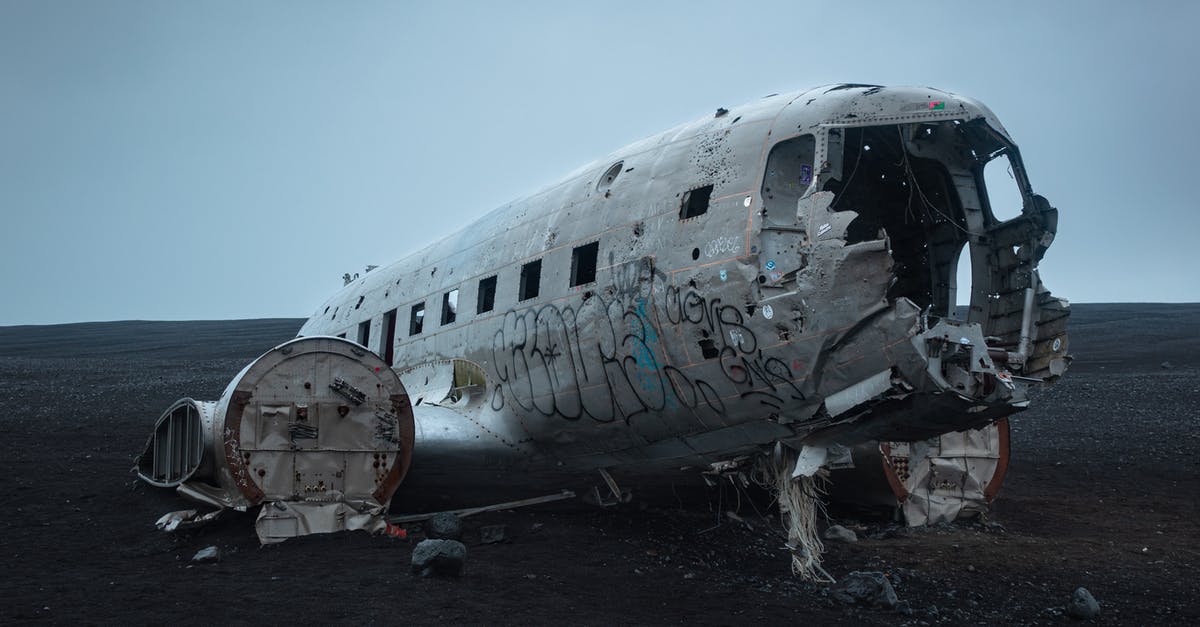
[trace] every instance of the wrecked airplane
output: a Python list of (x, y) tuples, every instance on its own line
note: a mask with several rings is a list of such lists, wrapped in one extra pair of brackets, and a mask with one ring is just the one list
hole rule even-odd
[[(1052, 296), (1039, 279), (1038, 265), (1055, 235), (1058, 211), (1032, 190), (1016, 146), (994, 114), (976, 100), (929, 88), (835, 85), (763, 99), (704, 117), (628, 146), (394, 264), (354, 277), (305, 322), (299, 335), (246, 367), (215, 404), (182, 399), (162, 415), (138, 464), (141, 478), (220, 508), (262, 506), (257, 530), (264, 541), (341, 528), (381, 529), (389, 500), (406, 473), (447, 476), (458, 482), (496, 481), (520, 472), (558, 490), (573, 477), (603, 475), (599, 501), (623, 499), (622, 482), (651, 471), (686, 468), (714, 475), (761, 470), (778, 490), (798, 572), (820, 579), (820, 540), (815, 536), (816, 483), (829, 466), (844, 467), (853, 446), (867, 445), (918, 523), (977, 508), (993, 495), (1003, 468), (995, 422), (1027, 407), (1029, 389), (1061, 376), (1067, 365), (1067, 302)], [(996, 207), (983, 177), (985, 165), (1005, 161), (1020, 192), (1019, 207)], [(971, 285), (957, 286), (959, 259), (969, 260)], [(966, 315), (954, 315), (959, 293), (970, 289)]]

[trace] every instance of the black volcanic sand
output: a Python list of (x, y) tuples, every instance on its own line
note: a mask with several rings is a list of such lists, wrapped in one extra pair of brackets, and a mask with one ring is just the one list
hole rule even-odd
[[(258, 354), (295, 334), (301, 320), (166, 323), (134, 322), (0, 328), (0, 405), (4, 432), (0, 477), (6, 507), (0, 528), (3, 574), (0, 621), (73, 623), (363, 623), (726, 623), (811, 621), (817, 624), (1061, 623), (1071, 590), (1084, 585), (1101, 602), (1103, 624), (1200, 624), (1200, 510), (1200, 305), (1075, 305), (1072, 321), (1073, 368), (1059, 384), (1039, 394), (1032, 409), (1013, 418), (1013, 465), (989, 521), (908, 530), (878, 519), (837, 519), (859, 532), (858, 544), (829, 544), (825, 567), (836, 576), (863, 569), (887, 572), (908, 612), (843, 607), (822, 587), (791, 576), (774, 516), (741, 499), (740, 522), (717, 514), (738, 505), (730, 489), (687, 506), (663, 499), (603, 510), (571, 502), (466, 518), (469, 549), (466, 576), (460, 580), (420, 579), (408, 574), (413, 541), (351, 533), (307, 537), (260, 549), (248, 514), (234, 515), (210, 528), (176, 536), (158, 532), (152, 524), (163, 513), (191, 506), (172, 492), (143, 486), (129, 470), (159, 413), (180, 396), (213, 400), (237, 371)], [(473, 544), (480, 524), (506, 524), (511, 538), (500, 545)], [(217, 564), (191, 564), (191, 555), (212, 544), (224, 553)]]

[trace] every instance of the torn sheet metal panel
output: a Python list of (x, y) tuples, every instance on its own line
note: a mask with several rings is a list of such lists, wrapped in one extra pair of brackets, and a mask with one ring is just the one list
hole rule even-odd
[(355, 504), (347, 502), (314, 502), (290, 500), (265, 502), (254, 525), (261, 544), (279, 543), (293, 537), (319, 533), (360, 530), (376, 533), (384, 531), (388, 525), (385, 515), (386, 504), (362, 502)]
[(216, 402), (178, 401), (163, 415), (138, 462), (139, 477), (157, 486), (176, 487), (182, 495), (217, 507), (243, 509), (265, 503), (269, 504), (260, 518), (260, 536), (276, 541), (285, 537), (289, 529), (298, 534), (338, 528), (366, 528), (380, 515), (409, 468), (414, 440), (414, 421), (407, 395), (395, 372), (375, 355), (346, 340), (327, 336), (296, 339), (272, 349), (243, 369)]
[[(959, 518), (969, 518), (985, 512), (1002, 483), (1008, 460), (1008, 424), (1006, 420), (975, 430), (949, 433), (927, 441), (914, 443), (909, 447), (911, 453), (903, 463), (907, 477), (897, 472), (903, 486), (902, 501), (905, 520), (911, 526), (953, 521)], [(889, 466), (895, 469), (903, 458), (895, 450), (886, 456)]]
[(986, 512), (1002, 486), (1009, 460), (1008, 420), (1002, 419), (983, 428), (949, 433), (916, 442), (864, 443), (853, 448), (853, 465), (832, 469), (830, 496), (834, 501), (869, 508), (899, 509), (908, 525), (917, 526), (973, 517)]

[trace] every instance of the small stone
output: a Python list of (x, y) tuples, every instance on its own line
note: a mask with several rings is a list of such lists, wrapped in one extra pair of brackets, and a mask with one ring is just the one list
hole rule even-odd
[(446, 512), (437, 514), (430, 518), (426, 526), (426, 534), (428, 538), (436, 539), (461, 540), (462, 534), (462, 523), (456, 515)]
[(683, 575), (684, 580), (690, 580), (695, 579), (696, 575), (692, 572), (688, 572)]
[(536, 533), (542, 530), (544, 526), (541, 522), (535, 522), (530, 526), (529, 531), (532, 533)]
[(479, 531), (480, 541), (483, 544), (491, 544), (503, 542), (507, 539), (506, 528), (504, 525), (489, 525), (480, 527)]
[(975, 572), (976, 570), (974, 566), (972, 565), (968, 565), (967, 568), (968, 572)]
[(1086, 588), (1078, 587), (1073, 593), (1070, 600), (1067, 605), (1067, 612), (1071, 617), (1079, 619), (1091, 619), (1100, 615), (1100, 605)]
[(197, 552), (191, 559), (192, 562), (203, 563), (219, 562), (221, 557), (220, 550), (215, 546), (209, 546)]
[(424, 577), (433, 575), (444, 576), (461, 577), (463, 573), (466, 553), (466, 546), (456, 540), (442, 539), (427, 539), (420, 542), (413, 550), (411, 561), (412, 572)]
[(1165, 369), (1169, 369), (1173, 368), (1173, 366), (1169, 361), (1165, 361), (1160, 364), (1160, 368)]
[(897, 596), (891, 584), (882, 572), (868, 572), (854, 571), (839, 581), (831, 588), (831, 592), (835, 599), (842, 603), (853, 605), (857, 604), (881, 607), (891, 609), (895, 608), (898, 602)]
[(826, 529), (823, 535), (824, 539), (829, 540), (847, 543), (856, 543), (858, 539), (854, 531), (840, 525), (833, 525)]

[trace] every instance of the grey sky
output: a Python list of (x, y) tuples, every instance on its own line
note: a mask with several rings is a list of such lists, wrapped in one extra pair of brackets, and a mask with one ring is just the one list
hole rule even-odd
[(1200, 301), (1194, 258), (1200, 225), (1195, 199), (1198, 84), (1200, 3), (1056, 2), (884, 2), (389, 2), (73, 2), (0, 0), (0, 261), (1, 325), (121, 319), (193, 319), (307, 316), (341, 284), (340, 274), (391, 262), (512, 199), (532, 192), (594, 158), (678, 123), (762, 96), (834, 82), (929, 85), (979, 98), (998, 114), (1021, 147), (1034, 187), (1060, 209), (1060, 235), (1041, 266), (1049, 288), (1072, 301)]

